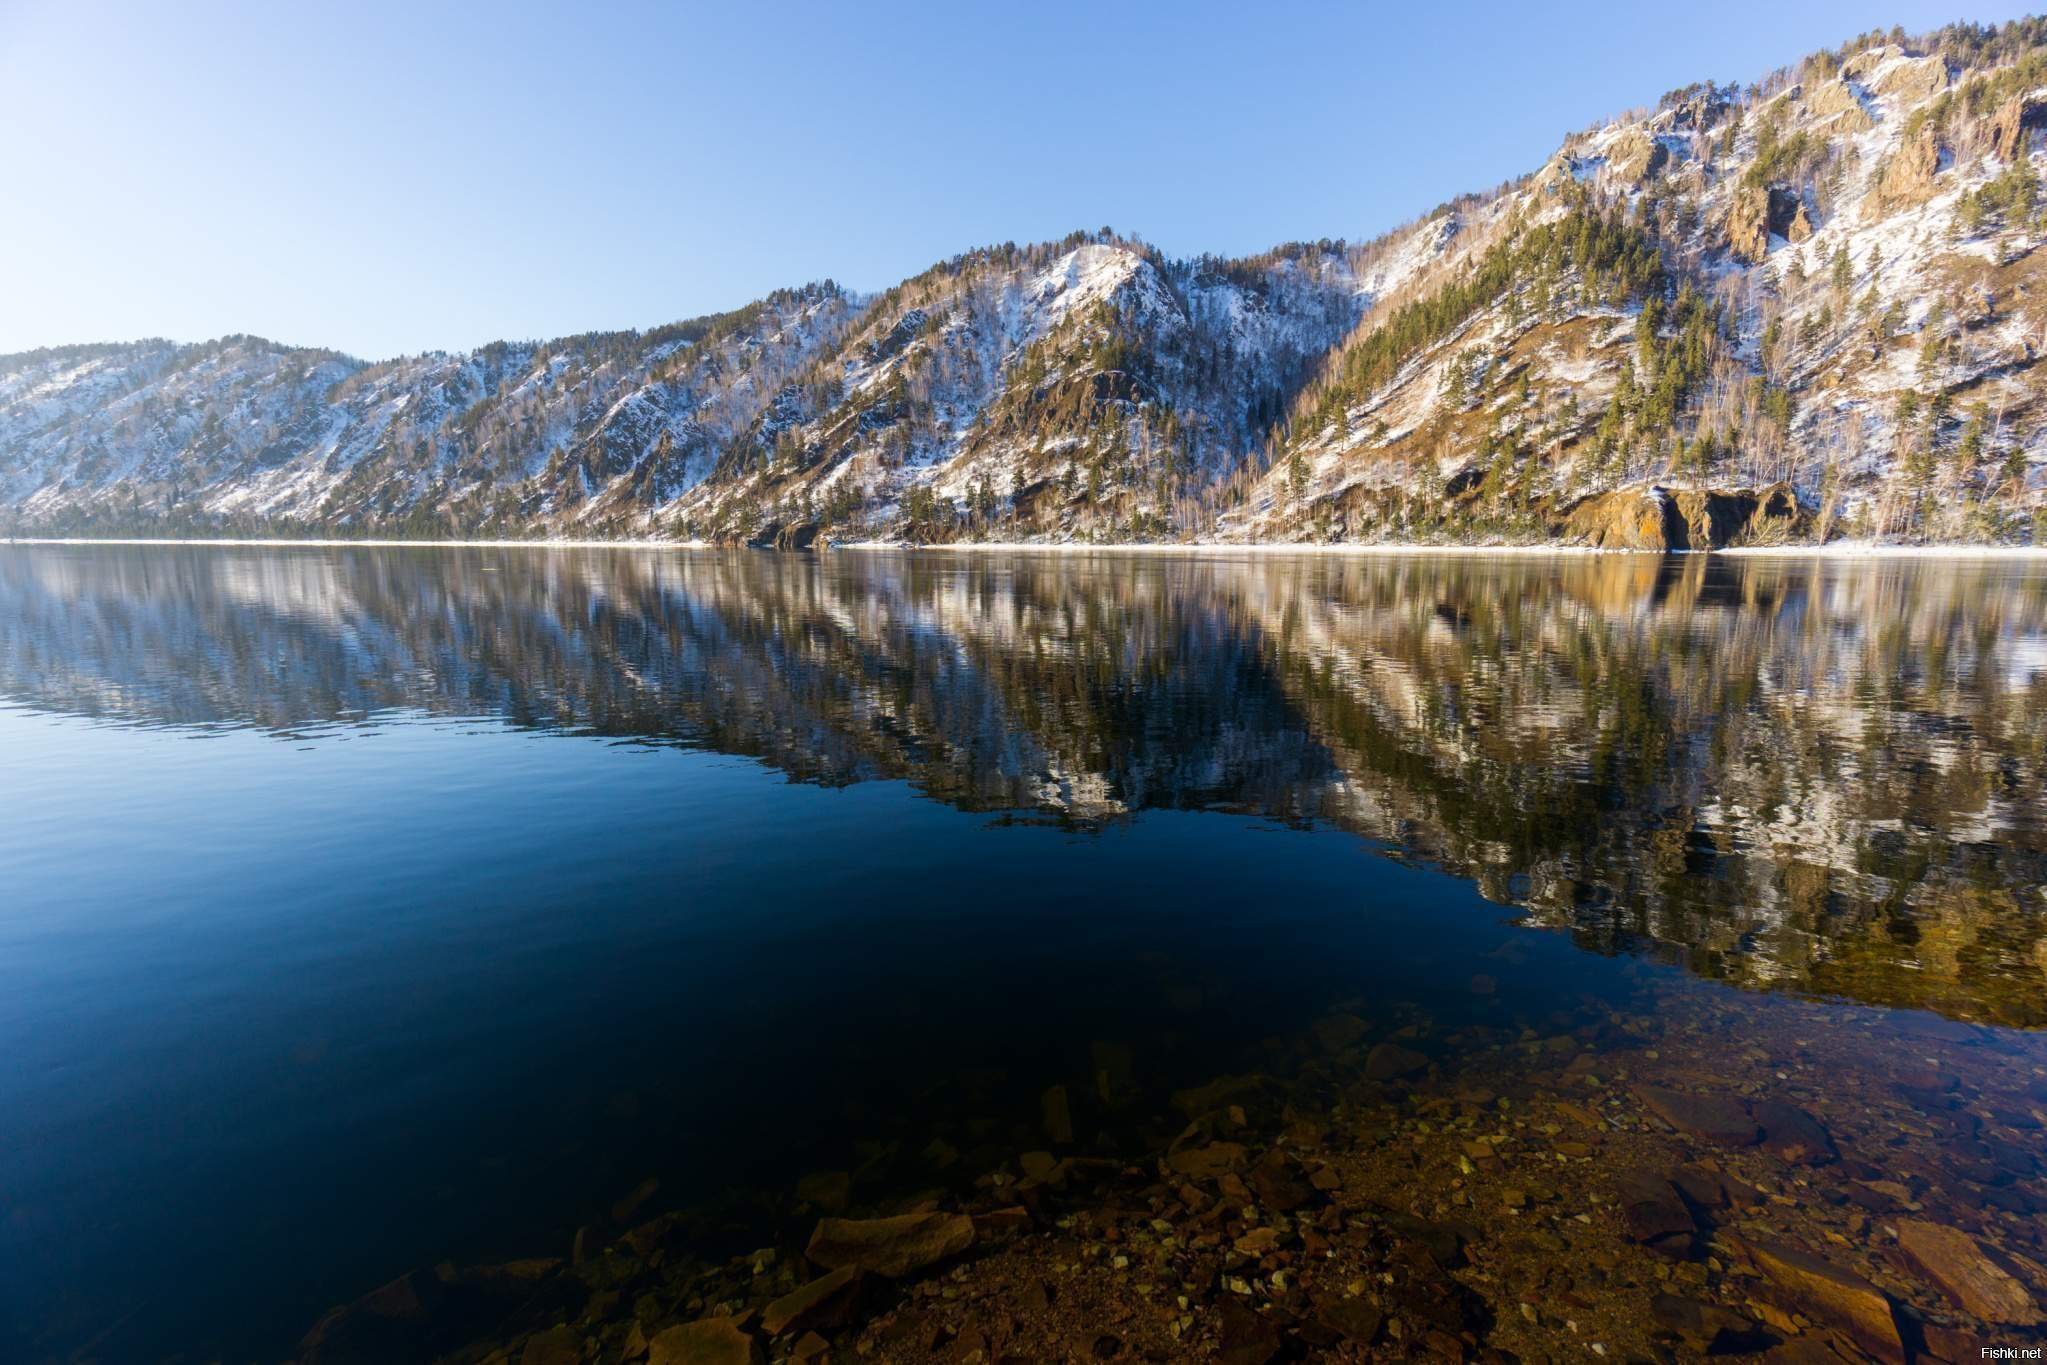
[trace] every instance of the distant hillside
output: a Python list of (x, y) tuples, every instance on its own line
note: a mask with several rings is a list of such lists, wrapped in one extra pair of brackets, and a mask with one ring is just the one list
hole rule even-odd
[(793, 546), (848, 539), (1576, 541), (1647, 548), (1840, 538), (2047, 544), (2047, 416), (2037, 364), (2047, 336), (2047, 209), (2038, 180), (2047, 110), (2047, 21), (1866, 36), (1741, 88), (1703, 83), (1567, 140), (1546, 164), (1518, 182), (1444, 206), (1372, 244), (1299, 243), (1250, 259), (1177, 261), (1105, 229), (1050, 244), (971, 251), (870, 298), (823, 283), (657, 331), (596, 334), (373, 364), (248, 338), (75, 347), (0, 357), (0, 532), (702, 538)]

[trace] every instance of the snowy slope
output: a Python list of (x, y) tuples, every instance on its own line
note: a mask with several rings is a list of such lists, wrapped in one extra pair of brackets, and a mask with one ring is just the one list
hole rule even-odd
[(1863, 39), (1741, 87), (1701, 84), (1574, 136), (1528, 177), (1451, 203), (1369, 244), (1299, 243), (1252, 258), (1176, 260), (1108, 230), (965, 253), (869, 298), (820, 284), (654, 332), (597, 334), (373, 363), (238, 336), (186, 347), (156, 340), (0, 356), (0, 530), (697, 537), (786, 545), (868, 538), (1474, 540), (1606, 537), (1644, 506), (1718, 489), (1775, 487), (1783, 535), (2047, 541), (2046, 204), (2039, 183), (2047, 116), (2047, 21)]

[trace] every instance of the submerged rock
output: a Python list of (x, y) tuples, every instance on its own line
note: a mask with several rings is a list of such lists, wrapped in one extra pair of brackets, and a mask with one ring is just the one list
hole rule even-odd
[(1767, 1151), (1784, 1160), (1801, 1164), (1821, 1164), (1837, 1160), (1838, 1154), (1826, 1128), (1805, 1111), (1787, 1103), (1771, 1101), (1756, 1101), (1749, 1105), (1749, 1113), (1762, 1130), (1761, 1146)]
[(1795, 1248), (1764, 1242), (1744, 1244), (1757, 1269), (1800, 1307), (1816, 1317), (1838, 1324), (1865, 1349), (1885, 1361), (1903, 1362), (1906, 1354), (1890, 1301), (1880, 1290), (1852, 1272)]
[(1373, 1081), (1386, 1081), (1408, 1078), (1426, 1071), (1429, 1061), (1424, 1054), (1397, 1044), (1386, 1042), (1374, 1046), (1366, 1057), (1366, 1074)]
[(1914, 1265), (1964, 1310), (1988, 1322), (2010, 1326), (2036, 1326), (2047, 1320), (2024, 1285), (1989, 1258), (1974, 1239), (1959, 1230), (1927, 1221), (1906, 1219), (1897, 1223), (1899, 1247)]
[(837, 1327), (849, 1321), (857, 1308), (864, 1276), (859, 1268), (849, 1266), (834, 1270), (771, 1302), (763, 1312), (762, 1329), (770, 1338), (820, 1327)]
[(828, 1214), (842, 1213), (850, 1200), (851, 1177), (848, 1171), (838, 1170), (814, 1172), (804, 1176), (798, 1182), (795, 1190), (798, 1199)]
[(1710, 1355), (1759, 1350), (1776, 1340), (1763, 1333), (1756, 1323), (1728, 1309), (1669, 1294), (1658, 1294), (1651, 1300), (1651, 1314), (1659, 1324), (1682, 1339), (1687, 1345)]
[(1626, 1236), (1659, 1255), (1678, 1260), (1688, 1259), (1695, 1250), (1698, 1229), (1690, 1210), (1670, 1181), (1651, 1171), (1624, 1172), (1616, 1183), (1616, 1192), (1621, 1205)]
[(1239, 1143), (1217, 1142), (1198, 1147), (1186, 1147), (1170, 1153), (1166, 1159), (1167, 1166), (1179, 1174), (1194, 1180), (1205, 1180), (1217, 1178), (1225, 1173), (1242, 1169), (1247, 1159), (1246, 1149)]
[(1762, 1136), (1762, 1130), (1746, 1104), (1734, 1097), (1695, 1094), (1644, 1084), (1634, 1086), (1634, 1093), (1649, 1111), (1671, 1127), (1696, 1138), (1726, 1147), (1744, 1147), (1754, 1145)]
[(868, 1220), (821, 1219), (805, 1251), (810, 1261), (829, 1269), (854, 1268), (896, 1279), (966, 1250), (974, 1242), (974, 1224), (967, 1215), (931, 1212)]
[(519, 1365), (581, 1365), (583, 1350), (582, 1336), (569, 1324), (560, 1324), (554, 1327), (538, 1333), (528, 1339), (519, 1357)]
[(648, 1365), (760, 1365), (764, 1358), (760, 1345), (731, 1318), (715, 1317), (668, 1328), (653, 1337), (649, 1344)]
[(430, 1332), (433, 1315), (446, 1303), (445, 1287), (429, 1272), (414, 1272), (389, 1282), (354, 1302), (328, 1312), (311, 1330), (301, 1343), (300, 1358), (304, 1365), (381, 1365), (430, 1357)]
[(1071, 1145), (1075, 1138), (1068, 1091), (1064, 1085), (1054, 1085), (1042, 1093), (1041, 1104), (1043, 1128), (1048, 1139), (1056, 1145)]

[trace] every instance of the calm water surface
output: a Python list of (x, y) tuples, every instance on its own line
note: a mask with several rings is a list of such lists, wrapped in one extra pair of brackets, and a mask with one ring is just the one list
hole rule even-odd
[(1335, 1001), (1373, 1017), (1516, 1025), (1682, 1001), (1739, 1003), (1751, 1040), (1822, 999), (1840, 1022), (1938, 1059), (1968, 1043), (2021, 1081), (2047, 1064), (2047, 567), (2021, 564), (1598, 558), (1113, 557), (0, 546), (0, 1358), (282, 1358), (319, 1312), (420, 1263), (562, 1253), (573, 1230), (652, 1176), (664, 1202), (716, 1208), (735, 1248), (759, 1232), (748, 1205), (804, 1170), (1030, 1121), (1047, 1084), (1103, 1073), (1146, 1092), (1201, 1081), (1305, 1028)]

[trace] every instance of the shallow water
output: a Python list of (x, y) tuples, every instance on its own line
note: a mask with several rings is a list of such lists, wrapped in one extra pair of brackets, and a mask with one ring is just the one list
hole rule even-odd
[[(1912, 1193), (2015, 1252), (2039, 1186), (2047, 990), (2047, 567), (2032, 564), (1679, 558), (1258, 558), (0, 546), (0, 1357), (281, 1359), (319, 1313), (419, 1264), (554, 1254), (650, 1177), (654, 1206), (699, 1209), (705, 1255), (759, 1246), (779, 1218), (773, 1194), (813, 1167), (860, 1169), (901, 1190), (953, 1182), (1037, 1142), (1044, 1088), (1070, 1086), (1082, 1148), (1146, 1152), (1172, 1089), (1309, 1056), (1331, 1012), (1426, 1044), (1442, 1072), (1538, 1086), (1561, 1061), (1521, 1044), (1566, 1034), (1660, 1083), (1695, 1077), (1797, 1102), (1866, 1148), (1847, 1161), (1922, 1172)], [(1988, 1104), (1967, 1169), (1946, 1164), (1953, 1120), (1896, 1119), (1870, 1096), (1928, 1066)]]

